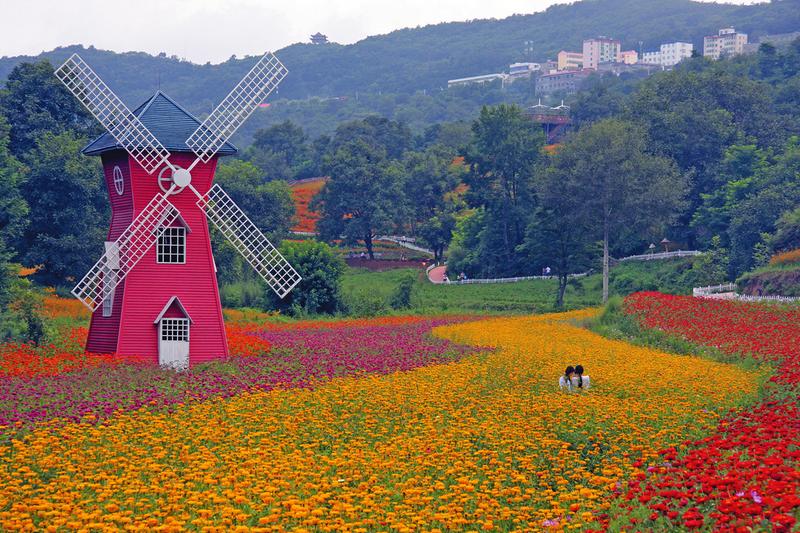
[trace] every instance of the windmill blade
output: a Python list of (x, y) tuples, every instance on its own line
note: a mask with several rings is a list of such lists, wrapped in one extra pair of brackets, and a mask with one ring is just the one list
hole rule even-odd
[(300, 282), (301, 277), (257, 227), (219, 185), (214, 185), (205, 196), (198, 200), (197, 205), (204, 209), (208, 218), (267, 283), (281, 299)]
[(256, 64), (231, 92), (223, 100), (185, 142), (202, 162), (208, 162), (241, 125), (278, 85), (288, 72), (284, 65), (273, 54), (268, 51)]
[(117, 286), (141, 259), (155, 244), (165, 228), (174, 222), (181, 214), (167, 199), (167, 195), (163, 194), (154, 197), (125, 230), (116, 241), (107, 245), (106, 252), (73, 289), (72, 293), (93, 312), (102, 303), (105, 298), (112, 294)]
[(54, 72), (57, 77), (95, 117), (127, 152), (150, 174), (168, 160), (170, 154), (158, 140), (101, 79), (77, 54), (74, 54)]

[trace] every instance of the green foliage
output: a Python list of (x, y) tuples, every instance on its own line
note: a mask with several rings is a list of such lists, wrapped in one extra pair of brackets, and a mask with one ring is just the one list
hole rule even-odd
[(83, 137), (99, 131), (93, 118), (69, 92), (54, 75), (53, 66), (46, 60), (35, 63), (21, 63), (9, 73), (5, 90), (0, 95), (0, 113), (6, 116), (11, 125), (9, 149), (14, 156), (21, 159), (31, 150), (35, 149), (39, 138), (47, 132), (57, 135), (71, 130)]
[(728, 273), (730, 260), (728, 250), (723, 247), (720, 236), (714, 236), (711, 240), (711, 247), (709, 252), (700, 257), (695, 266), (700, 284), (705, 286), (709, 285), (720, 284), (728, 281)]
[(23, 176), (23, 167), (11, 154), (8, 148), (10, 128), (4, 116), (0, 113), (0, 233), (6, 240), (13, 240), (19, 238), (27, 222), (28, 206), (21, 194), (19, 189)]
[(35, 276), (36, 281), (49, 285), (66, 284), (83, 276), (102, 252), (108, 217), (108, 206), (99, 161), (95, 158), (87, 158), (79, 153), (87, 140), (68, 131), (58, 134), (46, 132), (36, 140), (36, 145), (26, 157), (30, 170), (20, 188), (22, 195), (30, 208), (27, 227), (16, 245), (23, 263), (30, 266), (42, 266)]
[(252, 163), (234, 159), (223, 163), (216, 172), (216, 180), (248, 215), (254, 223), (262, 229), (272, 241), (279, 241), (288, 235), (295, 212), (291, 191), (287, 183), (281, 180), (273, 181), (267, 181), (262, 171)]
[[(616, 119), (604, 119), (582, 129), (557, 152), (545, 181), (550, 183), (559, 204), (564, 205), (559, 223), (575, 225), (584, 244), (590, 239), (603, 241), (603, 265), (604, 277), (607, 285), (609, 249), (624, 250), (624, 244), (633, 242), (640, 246), (660, 233), (681, 207), (686, 186), (685, 181), (670, 159), (647, 153), (648, 140), (645, 132), (634, 124)], [(605, 286), (604, 301), (608, 292)]]
[(544, 143), (544, 137), (539, 127), (525, 117), (520, 107), (501, 105), (494, 107), (484, 107), (479, 117), (473, 124), (474, 141), (465, 151), (465, 160), (470, 170), (463, 180), (470, 187), (466, 197), (469, 206), (482, 209), (485, 226), (469, 238), (478, 241), (481, 253), (475, 260), (465, 265), (465, 271), (472, 277), (491, 275), (496, 277), (511, 276), (524, 272), (526, 267), (515, 249), (524, 242), (527, 221), (535, 198), (533, 184), (534, 170)]
[(769, 240), (769, 244), (774, 252), (780, 252), (792, 250), (800, 248), (800, 206), (796, 209), (783, 213), (777, 221), (775, 225), (776, 229), (775, 234)]
[(408, 275), (400, 280), (400, 281), (392, 294), (389, 302), (392, 309), (399, 310), (406, 309), (411, 307), (411, 303), (413, 291), (416, 281), (416, 277), (412, 275)]
[(266, 291), (271, 290), (266, 288), (263, 282), (248, 273), (248, 275), (240, 275), (236, 281), (220, 283), (220, 295), (223, 307), (230, 308), (248, 308), (265, 309), (271, 306), (269, 297)]
[(346, 267), (344, 261), (325, 243), (310, 240), (301, 242), (284, 241), (280, 249), (287, 261), (295, 268), (302, 278), (301, 282), (282, 300), (270, 292), (273, 306), (283, 312), (298, 315), (314, 315), (323, 313), (332, 314), (338, 312), (342, 306), (341, 297), (341, 276)]
[(288, 181), (318, 175), (318, 169), (315, 169), (308, 138), (301, 128), (292, 122), (288, 120), (281, 123), (256, 132), (253, 139), (253, 144), (246, 150), (245, 157), (261, 170), (265, 180), (283, 180)]
[(378, 235), (391, 232), (401, 220), (406, 206), (401, 185), (402, 168), (398, 161), (389, 159), (388, 153), (397, 153), (398, 147), (394, 145), (388, 147), (382, 143), (410, 142), (410, 134), (399, 125), (368, 119), (359, 123), (346, 124), (340, 127), (331, 144), (331, 151), (325, 159), (325, 167), (330, 178), (312, 203), (312, 208), (321, 214), (317, 227), (322, 239), (330, 241), (343, 237), (348, 244), (363, 240), (370, 258), (374, 258), (372, 242)]
[[(430, 93), (447, 85), (445, 80), (506, 69), (511, 62), (522, 60), (542, 61), (555, 56), (560, 49), (578, 49), (582, 38), (597, 35), (612, 35), (622, 40), (624, 49), (638, 49), (641, 40), (649, 47), (661, 42), (687, 40), (699, 44), (709, 31), (729, 24), (752, 35), (793, 31), (797, 29), (797, 3), (791, 0), (746, 6), (695, 2), (687, 0), (602, 0), (553, 6), (541, 13), (514, 16), (503, 19), (473, 20), (401, 29), (345, 46), (332, 43), (324, 46), (297, 43), (275, 52), (291, 72), (280, 87), (280, 96), (291, 99), (306, 99), (310, 96), (331, 97), (349, 96), (346, 102), (364, 99), (363, 94), (409, 94), (425, 89)], [(77, 51), (104, 77), (113, 76), (113, 86), (125, 101), (141, 102), (155, 82), (155, 73), (160, 71), (162, 89), (195, 113), (203, 112), (222, 99), (252, 65), (254, 58), (233, 58), (218, 65), (194, 65), (174, 56), (150, 56), (140, 53), (116, 54), (91, 48), (68, 47), (44, 54), (56, 64)], [(0, 78), (4, 77), (12, 66), (25, 58), (5, 58), (0, 61)], [(267, 109), (256, 114), (257, 129), (263, 126), (274, 109)], [(522, 49), (527, 40), (535, 52), (530, 56)], [(141, 83), (146, 73), (153, 73), (149, 83)], [(335, 100), (319, 103), (335, 105), (342, 102)], [(434, 116), (433, 121), (447, 120)]]

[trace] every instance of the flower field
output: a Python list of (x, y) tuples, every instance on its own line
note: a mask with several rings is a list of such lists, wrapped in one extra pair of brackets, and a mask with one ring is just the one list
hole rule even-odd
[[(668, 448), (660, 452), (665, 462), (645, 475), (631, 482), (625, 493), (627, 517), (635, 528), (674, 527), (681, 525), (688, 529), (710, 528), (721, 531), (793, 531), (800, 513), (800, 408), (797, 401), (800, 388), (800, 309), (778, 307), (647, 293), (642, 293), (626, 298), (626, 312), (636, 317), (643, 326), (678, 335), (696, 343), (715, 347), (725, 353), (752, 357), (776, 366), (766, 391), (766, 397), (753, 407), (725, 416), (711, 435), (688, 444), (680, 454), (674, 449)], [(725, 387), (729, 386), (721, 376), (714, 376), (712, 380)]]
[[(668, 354), (600, 337), (569, 323), (592, 315), (592, 310), (559, 315), (478, 320), (409, 317), (270, 325), (236, 324), (231, 332), (249, 354), (182, 374), (125, 364), (89, 366), (61, 374), (4, 377), (0, 414), (5, 419), (0, 462), (0, 529), (156, 529), (368, 531), (566, 529), (598, 528), (609, 522), (615, 496), (629, 489), (627, 481), (645, 477), (666, 460), (659, 452), (712, 432), (729, 411), (756, 398), (761, 372), (699, 358)], [(581, 394), (559, 393), (555, 382), (566, 364), (583, 363), (593, 378), (593, 389)], [(643, 367), (658, 379), (642, 379)]]
[(322, 189), (326, 182), (326, 178), (317, 178), (296, 183), (291, 185), (291, 192), (295, 207), (297, 223), (292, 229), (295, 231), (308, 232), (312, 232), (316, 231), (316, 223), (319, 218), (318, 213), (310, 210), (309, 206), (314, 196)]

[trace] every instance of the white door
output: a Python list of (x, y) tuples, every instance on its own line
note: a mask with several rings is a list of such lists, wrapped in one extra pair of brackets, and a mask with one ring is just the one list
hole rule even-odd
[(180, 370), (188, 369), (189, 365), (189, 319), (183, 318), (163, 318), (160, 323), (159, 328), (159, 364), (163, 366), (168, 366)]

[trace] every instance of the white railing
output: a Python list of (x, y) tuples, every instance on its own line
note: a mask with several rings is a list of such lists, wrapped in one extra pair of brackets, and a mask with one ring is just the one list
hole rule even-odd
[(693, 296), (698, 297), (705, 297), (716, 294), (723, 293), (735, 293), (737, 286), (731, 282), (726, 284), (712, 285), (708, 286), (700, 287), (693, 288)]
[[(501, 278), (479, 279), (453, 280), (444, 281), (443, 284), (448, 285), (480, 284), (509, 283), (532, 280), (546, 280), (557, 279), (557, 276), (529, 276), (521, 277)], [(572, 274), (568, 275), (569, 278), (577, 278), (587, 276), (588, 272), (584, 273)]]
[(736, 293), (737, 287), (734, 283), (729, 283), (725, 284), (715, 285), (693, 288), (693, 296), (700, 298), (720, 298), (724, 293), (724, 297), (734, 300), (749, 302), (770, 302), (789, 303), (800, 302), (800, 297), (789, 297), (774, 295), (761, 296), (755, 295), (745, 295)]
[(435, 255), (433, 251), (429, 249), (415, 245), (415, 239), (403, 236), (380, 236), (375, 239), (385, 241), (392, 242), (402, 247), (412, 250), (427, 254), (432, 256)]
[(685, 251), (677, 250), (679, 251), (667, 252), (663, 252), (648, 254), (643, 254), (630, 256), (618, 259), (619, 262), (630, 261), (642, 261), (666, 259), (684, 257), (692, 257), (702, 255), (703, 252), (692, 250)]

